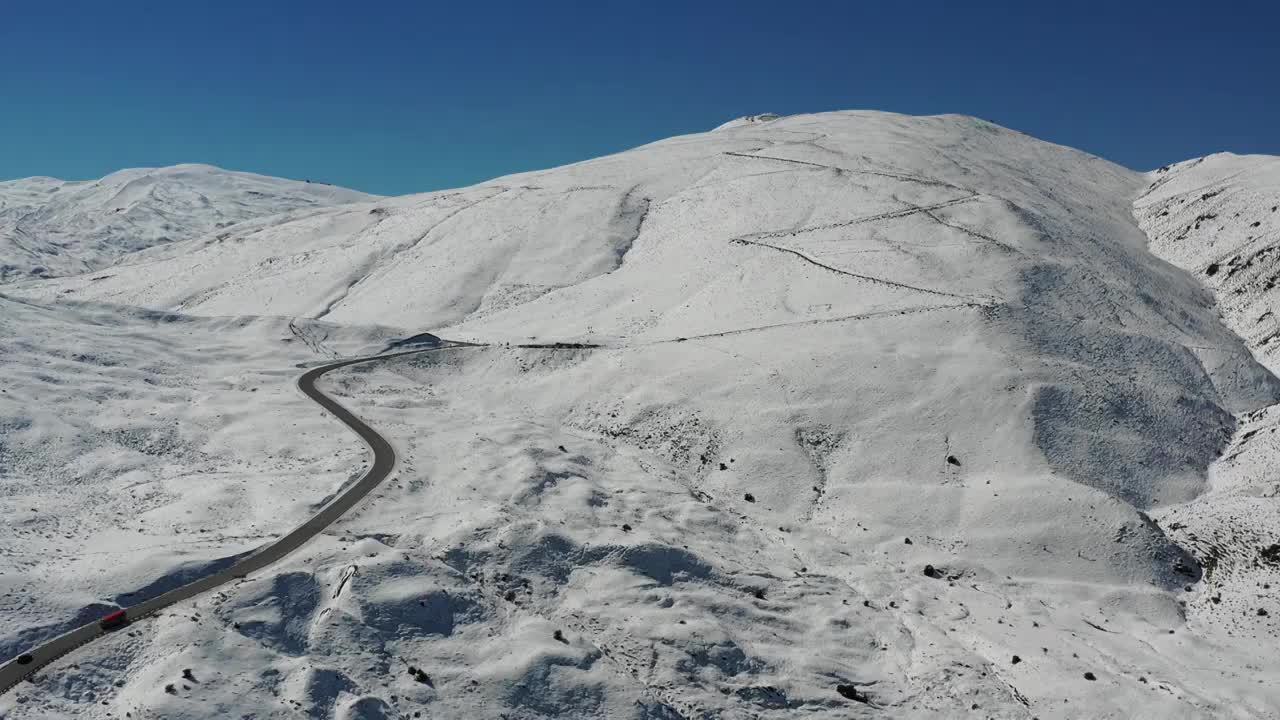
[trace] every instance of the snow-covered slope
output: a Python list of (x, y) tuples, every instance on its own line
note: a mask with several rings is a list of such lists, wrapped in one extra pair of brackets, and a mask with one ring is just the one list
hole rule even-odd
[[(1202, 486), (1201, 475), (1230, 432), (1232, 412), (1253, 407), (1275, 393), (1275, 379), (1255, 365), (1240, 341), (1217, 322), (1211, 298), (1196, 282), (1151, 256), (1129, 205), (1144, 177), (1094, 157), (960, 115), (922, 118), (863, 112), (798, 116), (678, 138), (565, 168), (504, 178), (481, 186), (317, 213), (295, 222), (248, 223), (216, 236), (158, 248), (102, 275), (20, 286), (14, 291), (39, 297), (95, 300), (207, 315), (253, 313), (320, 318), (339, 323), (387, 323), (464, 339), (513, 341), (534, 338), (632, 344), (804, 323), (841, 323), (905, 312), (901, 325), (926, 324), (943, 312), (982, 317), (1011, 353), (1045, 362), (1052, 381), (1034, 385), (1035, 439), (1060, 472), (1143, 506), (1192, 497)], [(1128, 408), (1118, 415), (1080, 368), (1118, 378), (1105, 392)], [(1172, 403), (1190, 403), (1196, 412), (1178, 412), (1184, 424), (1149, 422)]]
[(1260, 155), (1244, 156), (1222, 153), (1159, 168), (1150, 175), (1150, 184), (1135, 204), (1135, 213), (1151, 240), (1151, 252), (1195, 274), (1214, 291), (1227, 324), (1249, 342), (1263, 363), (1273, 370), (1280, 370), (1280, 288), (1280, 157)]
[[(1162, 167), (1148, 175), (1149, 185), (1135, 203), (1135, 215), (1150, 237), (1150, 250), (1198, 277), (1214, 294), (1225, 323), (1246, 340), (1256, 357), (1273, 371), (1280, 370), (1280, 290), (1276, 286), (1280, 279), (1280, 156), (1240, 156), (1223, 153)], [(1239, 428), (1221, 459), (1210, 466), (1208, 491), (1188, 503), (1166, 508), (1154, 514), (1178, 541), (1206, 560), (1206, 579), (1188, 598), (1189, 624), (1205, 631), (1275, 643), (1276, 589), (1280, 589), (1280, 485), (1274, 470), (1280, 466), (1280, 406), (1272, 406), (1241, 415)]]
[[(1235, 545), (1213, 550), (1156, 523), (1216, 496), (1214, 461), (1280, 398), (1280, 383), (1219, 318), (1213, 297), (1194, 276), (1153, 255), (1132, 207), (1150, 180), (1114, 164), (969, 117), (845, 112), (741, 122), (567, 167), (497, 179), (475, 187), (245, 223), (202, 238), (153, 248), (96, 275), (14, 284), (8, 291), (59, 308), (67, 299), (177, 311), (197, 328), (243, 313), (313, 319), (354, 328), (379, 323), (491, 344), (334, 374), (330, 386), (399, 447), (399, 476), (333, 532), (241, 586), (89, 649), (8, 704), (16, 716), (315, 717), (908, 717), (1264, 717), (1280, 711), (1271, 614), (1248, 614), (1238, 588), (1230, 624), (1209, 621), (1207, 588)], [(241, 398), (210, 393), (206, 412), (229, 412)], [(240, 478), (204, 477), (212, 493)], [(580, 347), (519, 347), (530, 342), (578, 342)], [(326, 440), (309, 446), (316, 457), (338, 450)], [(56, 461), (41, 480), (62, 484)]]
[(0, 657), (10, 658), (31, 638), (46, 634), (131, 592), (252, 547), (311, 513), (313, 504), (340, 484), (361, 461), (360, 448), (346, 441), (342, 431), (309, 412), (313, 406), (290, 387), (297, 363), (376, 345), (391, 336), (376, 327), (350, 331), (323, 325), (257, 318), (192, 318), (140, 310), (38, 306), (0, 295), (0, 504), (6, 534), (0, 546)]
[(124, 254), (161, 244), (189, 239), (251, 218), (375, 199), (367, 194), (332, 186), (223, 170), (212, 166), (188, 164), (169, 167), (122, 170), (97, 180), (69, 182), (41, 176), (0, 182), (0, 282), (34, 276), (68, 275), (108, 266)]

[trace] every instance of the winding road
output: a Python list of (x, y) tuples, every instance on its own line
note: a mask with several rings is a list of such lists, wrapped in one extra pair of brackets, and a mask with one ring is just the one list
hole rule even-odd
[[(300, 547), (350, 510), (389, 475), (396, 465), (396, 453), (389, 441), (347, 409), (316, 387), (316, 381), (329, 372), (354, 365), (416, 354), (445, 350), (468, 345), (463, 342), (436, 347), (404, 351), (337, 361), (313, 368), (299, 377), (297, 384), (300, 390), (356, 433), (369, 446), (374, 460), (364, 475), (328, 502), (313, 516), (294, 530), (220, 571), (123, 609), (129, 622), (133, 622), (180, 602), (243, 578), (276, 562)], [(120, 628), (105, 629), (95, 620), (49, 640), (0, 665), (0, 694), (4, 694), (48, 664), (81, 646)]]

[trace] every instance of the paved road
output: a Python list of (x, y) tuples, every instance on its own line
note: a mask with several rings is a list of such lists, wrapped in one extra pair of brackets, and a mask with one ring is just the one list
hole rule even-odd
[[(174, 604), (242, 578), (281, 559), (301, 546), (347, 512), (387, 477), (396, 465), (395, 450), (387, 440), (348, 410), (316, 388), (315, 382), (328, 372), (353, 365), (408, 355), (450, 349), (446, 346), (344, 360), (323, 365), (307, 371), (296, 381), (300, 390), (340, 420), (364, 440), (373, 453), (373, 463), (361, 478), (344, 490), (299, 527), (223, 570), (124, 609), (130, 622), (135, 621)], [(5, 693), (47, 664), (81, 646), (111, 632), (103, 629), (94, 621), (47, 641), (0, 666), (0, 694)]]

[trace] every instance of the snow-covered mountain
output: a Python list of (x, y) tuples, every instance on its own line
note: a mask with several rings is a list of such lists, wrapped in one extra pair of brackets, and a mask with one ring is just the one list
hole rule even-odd
[(98, 180), (69, 182), (45, 176), (0, 182), (0, 283), (33, 276), (45, 277), (85, 272), (105, 267), (125, 254), (161, 244), (194, 238), (248, 219), (374, 199), (371, 195), (323, 184), (294, 181), (241, 172), (233, 172), (206, 165), (186, 164), (168, 167), (121, 170)]
[[(9, 284), (10, 335), (37, 338), (10, 355), (0, 407), (3, 447), (29, 479), (9, 502), (29, 524), (67, 506), (57, 530), (33, 524), (0, 559), (3, 611), (24, 618), (0, 643), (14, 649), (63, 622), (71, 606), (91, 607), (181, 571), (187, 545), (208, 563), (296, 523), (301, 498), (323, 499), (347, 477), (353, 444), (286, 388), (300, 359), (370, 351), (420, 331), (488, 344), (335, 373), (327, 385), (396, 444), (402, 463), (393, 480), (335, 528), (268, 571), (82, 651), (0, 705), (16, 717), (589, 717), (1268, 717), (1279, 713), (1275, 596), (1278, 441), (1269, 440), (1280, 382), (1250, 351), (1265, 347), (1219, 285), (1237, 241), (1210, 253), (1172, 234), (1215, 188), (1246, 228), (1274, 194), (1272, 159), (1207, 159), (1146, 175), (970, 117), (844, 112), (785, 117), (757, 116), (595, 160), (458, 189), (255, 220), (141, 252), (92, 275)], [(64, 501), (96, 483), (119, 499), (110, 509), (127, 515), (131, 496), (150, 508), (140, 519), (72, 523), (93, 508)], [(111, 543), (135, 557), (127, 572), (92, 577), (79, 554), (119, 528)], [(42, 330), (84, 324), (96, 354), (86, 369), (75, 333)], [(118, 431), (134, 425), (169, 441), (124, 444)], [(33, 560), (42, 538), (56, 536), (63, 556)], [(126, 340), (149, 337), (144, 358)]]

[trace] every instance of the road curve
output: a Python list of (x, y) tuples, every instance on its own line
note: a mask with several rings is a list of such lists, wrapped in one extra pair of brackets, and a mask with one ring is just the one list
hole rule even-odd
[[(372, 452), (373, 462), (364, 475), (332, 499), (313, 516), (294, 530), (220, 571), (124, 609), (131, 623), (165, 608), (241, 578), (276, 562), (297, 549), (346, 513), (387, 477), (395, 467), (396, 455), (393, 447), (385, 438), (336, 401), (317, 389), (315, 382), (328, 372), (353, 365), (409, 355), (444, 350), (466, 345), (457, 344), (336, 361), (313, 368), (298, 378), (297, 385), (301, 391), (346, 425), (366, 443)], [(111, 632), (101, 628), (96, 620), (47, 641), (0, 665), (0, 696), (48, 664), (77, 648)]]

